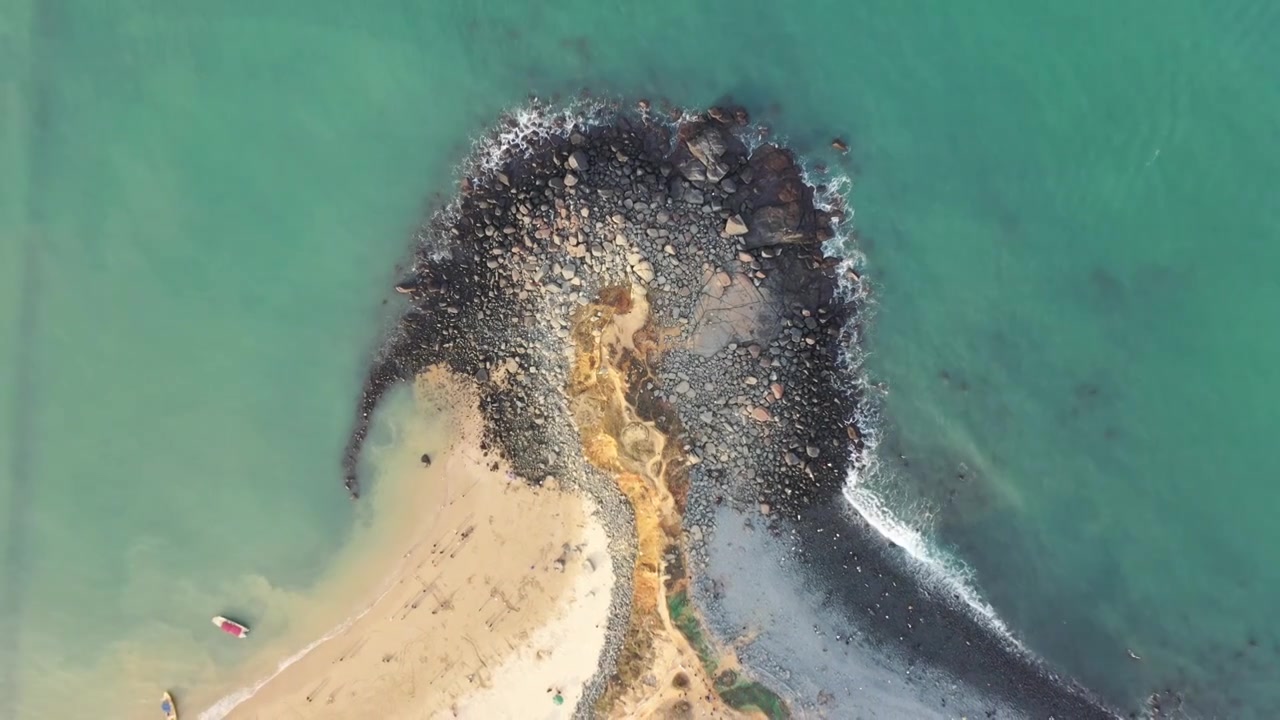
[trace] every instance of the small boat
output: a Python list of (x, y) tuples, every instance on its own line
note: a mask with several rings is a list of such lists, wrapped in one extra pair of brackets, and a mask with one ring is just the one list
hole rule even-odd
[(238, 638), (244, 638), (248, 636), (249, 632), (249, 628), (242, 624), (234, 621), (222, 616), (213, 616), (212, 623), (223, 631)]
[(165, 715), (165, 720), (178, 720), (178, 716), (176, 706), (170, 693), (166, 691), (163, 694), (160, 706)]

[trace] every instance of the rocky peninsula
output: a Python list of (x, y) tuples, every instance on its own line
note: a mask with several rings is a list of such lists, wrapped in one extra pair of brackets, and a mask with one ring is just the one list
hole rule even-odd
[(823, 250), (844, 217), (838, 200), (824, 204), (791, 152), (767, 141), (742, 108), (713, 108), (702, 114), (657, 115), (642, 101), (637, 111), (604, 108), (585, 114), (545, 112), (500, 126), (467, 166), (456, 201), (420, 228), (414, 261), (397, 287), (407, 306), (369, 370), (346, 455), (346, 489), (359, 497), (358, 458), (375, 409), (390, 389), (440, 367), (474, 386), (483, 423), (481, 444), (528, 484), (585, 493), (600, 510), (616, 574), (599, 671), (584, 689), (573, 714), (579, 717), (792, 717), (1113, 717), (1079, 688), (1054, 676), (1009, 639), (987, 627), (960, 602), (912, 573), (911, 560), (853, 513), (841, 495), (850, 463), (865, 451), (861, 393), (848, 364), (859, 335), (855, 273)]

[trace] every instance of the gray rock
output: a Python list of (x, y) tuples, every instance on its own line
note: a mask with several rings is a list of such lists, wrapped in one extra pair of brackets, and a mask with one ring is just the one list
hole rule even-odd
[(687, 145), (692, 155), (705, 165), (709, 166), (723, 156), (727, 148), (725, 140), (719, 129), (710, 125), (688, 141)]
[(727, 219), (724, 229), (725, 233), (730, 236), (740, 236), (748, 233), (749, 229), (743, 220), (740, 215), (734, 214)]
[(568, 159), (568, 166), (573, 169), (584, 173), (589, 167), (589, 162), (587, 154), (584, 151), (578, 150), (572, 153)]
[(566, 187), (573, 187), (578, 183), (578, 179), (575, 175), (571, 173), (567, 173), (563, 178), (563, 182)]
[(683, 162), (678, 166), (678, 170), (682, 176), (690, 182), (697, 182), (699, 183), (707, 181), (707, 169), (705, 165), (700, 162), (695, 158), (689, 158)]
[(655, 277), (655, 272), (652, 265), (649, 261), (645, 260), (636, 264), (632, 269), (636, 275), (646, 282), (652, 282)]

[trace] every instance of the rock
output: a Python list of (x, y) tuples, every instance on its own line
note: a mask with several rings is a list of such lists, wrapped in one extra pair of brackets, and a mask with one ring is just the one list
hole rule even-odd
[(799, 202), (791, 202), (780, 205), (771, 205), (758, 208), (752, 216), (749, 230), (743, 241), (745, 247), (749, 249), (768, 247), (781, 244), (790, 244), (816, 242), (817, 238), (813, 233), (803, 227), (803, 214)]
[(511, 183), (510, 182), (509, 176), (502, 172), (497, 172), (496, 175), (497, 179), (504, 185), (509, 187)]
[(846, 426), (846, 432), (849, 440), (854, 441), (859, 441), (861, 437), (860, 433), (857, 427), (853, 425)]
[(636, 275), (646, 282), (652, 282), (655, 278), (655, 273), (652, 265), (648, 260), (643, 260), (635, 265), (632, 269)]
[(685, 191), (683, 198), (685, 202), (695, 205), (701, 205), (704, 201), (704, 196), (702, 192), (694, 188), (690, 188)]
[(587, 154), (584, 151), (578, 150), (572, 153), (568, 159), (568, 166), (572, 169), (580, 172), (584, 172), (588, 169), (589, 163)]
[(699, 183), (704, 182), (707, 178), (706, 166), (695, 158), (688, 158), (677, 166), (678, 172), (691, 183)]
[(833, 139), (831, 144), (832, 148), (842, 153), (847, 153), (849, 150), (849, 148), (845, 142), (840, 138), (838, 137)]
[(665, 244), (663, 248), (664, 253), (671, 256), (676, 256), (676, 251), (673, 245), (669, 244)]
[(687, 394), (690, 390), (690, 384), (686, 381), (680, 381), (676, 386), (673, 391), (678, 394)]
[(706, 127), (694, 137), (687, 141), (687, 145), (692, 155), (705, 165), (709, 166), (723, 156), (727, 148), (726, 142), (719, 129), (712, 127)]
[(420, 459), (421, 463), (426, 467), (430, 467), (432, 463), (432, 459), (430, 455), (426, 453), (423, 453)]
[(792, 466), (800, 464), (801, 460), (795, 453), (791, 451), (787, 451), (784, 456), (784, 461), (787, 465)]
[(487, 383), (490, 378), (489, 373), (487, 369), (482, 367), (477, 372), (475, 376), (476, 380), (481, 383)]
[(782, 384), (776, 382), (770, 384), (770, 390), (773, 396), (777, 400), (781, 400), (783, 396), (784, 388)]
[(717, 183), (724, 179), (729, 172), (729, 168), (718, 160), (713, 160), (706, 165), (706, 179), (712, 183)]
[(744, 383), (750, 386), (754, 386), (758, 383), (758, 379), (754, 376), (746, 376), (744, 379)]
[(820, 448), (811, 445), (806, 447), (806, 455), (811, 458), (815, 458), (819, 457), (820, 453)]
[(759, 422), (767, 422), (773, 418), (768, 411), (768, 410), (763, 407), (757, 406), (751, 410), (750, 416), (755, 420)]
[(719, 271), (714, 276), (714, 282), (722, 288), (726, 288), (732, 285), (733, 281), (730, 275), (724, 271)]
[(762, 501), (759, 505), (760, 512), (764, 515), (769, 515), (771, 511), (771, 508), (769, 504)]
[(729, 217), (725, 224), (724, 231), (728, 236), (740, 236), (748, 233), (749, 229), (739, 214), (734, 214)]
[(404, 294), (411, 294), (416, 290), (416, 285), (412, 283), (399, 283), (394, 288), (397, 293)]
[(573, 187), (578, 183), (578, 179), (575, 175), (571, 173), (567, 173), (563, 179), (564, 186), (569, 187)]

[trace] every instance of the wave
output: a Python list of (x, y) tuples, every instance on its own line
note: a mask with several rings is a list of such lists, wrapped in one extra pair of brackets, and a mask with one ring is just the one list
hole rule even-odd
[(906, 518), (890, 509), (885, 497), (872, 488), (869, 481), (883, 473), (877, 450), (881, 436), (880, 407), (889, 389), (884, 383), (874, 381), (866, 367), (868, 354), (863, 341), (864, 330), (873, 319), (876, 306), (871, 282), (866, 271), (867, 259), (859, 249), (852, 225), (853, 212), (850, 201), (851, 178), (843, 173), (832, 174), (826, 167), (801, 162), (805, 182), (815, 189), (815, 205), (823, 211), (840, 213), (833, 238), (824, 245), (827, 256), (841, 258), (837, 271), (844, 300), (856, 303), (857, 311), (845, 331), (847, 336), (841, 363), (845, 371), (844, 382), (861, 398), (854, 417), (848, 419), (859, 431), (862, 446), (851, 450), (844, 498), (865, 522), (879, 534), (907, 552), (913, 561), (913, 571), (925, 592), (931, 591), (952, 601), (958, 599), (971, 615), (1015, 650), (1024, 654), (1030, 653), (977, 590), (972, 569), (932, 541), (923, 529), (929, 526), (932, 512), (923, 505)]
[(890, 510), (880, 496), (861, 482), (861, 474), (851, 467), (843, 496), (870, 527), (902, 549), (915, 561), (918, 576), (926, 590), (932, 588), (944, 590), (948, 597), (960, 599), (965, 605), (984, 625), (1020, 650), (1026, 650), (999, 617), (994, 608), (984, 601), (974, 586), (972, 570), (953, 556), (940, 550), (919, 530), (901, 519)]
[(225, 696), (198, 715), (198, 720), (222, 720), (235, 708), (251, 698), (272, 680), (289, 667), (305, 657), (320, 646), (344, 632), (366, 615), (390, 592), (395, 588), (394, 584), (390, 584), (381, 594), (360, 612), (345, 621), (305, 647), (280, 662), (272, 673), (249, 687), (242, 688)]

